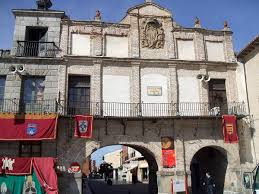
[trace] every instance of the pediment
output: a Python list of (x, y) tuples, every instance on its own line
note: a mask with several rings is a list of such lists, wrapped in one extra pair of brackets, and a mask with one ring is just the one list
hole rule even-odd
[(157, 16), (166, 17), (172, 17), (172, 15), (170, 11), (156, 4), (152, 3), (143, 3), (145, 4), (141, 4), (129, 9), (128, 12), (128, 14), (138, 14), (139, 12), (139, 15)]

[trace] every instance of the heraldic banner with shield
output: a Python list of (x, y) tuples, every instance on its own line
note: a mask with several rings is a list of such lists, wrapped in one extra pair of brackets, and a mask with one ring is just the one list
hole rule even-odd
[(48, 157), (21, 158), (9, 157), (0, 157), (0, 194), (58, 194), (58, 188), (57, 175), (54, 168), (56, 160), (54, 158)]
[(93, 121), (93, 116), (87, 116), (77, 115), (75, 118), (75, 128), (74, 135), (75, 137), (86, 138), (90, 138), (92, 137)]
[(40, 140), (55, 139), (56, 137), (57, 115), (55, 114), (19, 114), (7, 113), (9, 114), (0, 113), (0, 140), (2, 141), (6, 141), (29, 140)]
[(236, 116), (234, 115), (223, 115), (222, 118), (223, 132), (224, 138), (224, 142), (227, 143), (238, 143), (238, 137), (236, 120)]

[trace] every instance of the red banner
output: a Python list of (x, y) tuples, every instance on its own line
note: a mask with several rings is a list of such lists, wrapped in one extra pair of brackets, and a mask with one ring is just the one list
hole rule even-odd
[(162, 150), (162, 155), (163, 161), (162, 159), (163, 167), (166, 168), (171, 168), (176, 166), (176, 163), (175, 150)]
[(162, 150), (162, 164), (164, 168), (171, 168), (176, 166), (176, 160), (174, 146), (174, 142), (173, 138), (169, 137), (163, 137), (161, 138)]
[(75, 118), (75, 127), (74, 136), (76, 137), (87, 138), (91, 138), (92, 136), (93, 120), (93, 116), (85, 116), (77, 115)]
[(54, 166), (55, 162), (54, 158), (47, 157), (45, 158), (41, 157), (37, 158), (38, 157), (32, 158), (22, 158), (4, 157), (0, 157), (0, 176), (1, 174), (12, 175), (31, 175), (32, 173), (32, 167), (36, 174), (38, 179), (40, 183), (42, 188), (46, 191), (47, 194), (57, 194), (58, 192), (57, 177)]
[(224, 141), (226, 143), (237, 143), (238, 141), (237, 127), (236, 122), (236, 116), (232, 115), (223, 115), (222, 118), (223, 129)]
[(15, 114), (11, 113), (13, 114), (0, 114), (0, 124), (1, 122), (0, 131), (0, 140), (2, 141), (19, 140), (38, 140), (55, 139), (56, 137), (57, 115), (55, 114)]
[(31, 174), (32, 166), (32, 159), (30, 158), (22, 158), (4, 157), (0, 157), (0, 174), (18, 175), (24, 175)]

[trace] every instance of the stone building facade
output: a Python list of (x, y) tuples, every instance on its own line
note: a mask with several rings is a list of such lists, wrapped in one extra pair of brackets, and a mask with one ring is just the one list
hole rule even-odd
[[(81, 164), (92, 152), (101, 147), (117, 144), (129, 146), (137, 150), (146, 158), (149, 168), (149, 191), (153, 194), (168, 194), (172, 192), (172, 181), (185, 180), (189, 192), (198, 193), (201, 188), (199, 182), (203, 177), (206, 170), (210, 170), (215, 179), (218, 191), (225, 194), (245, 193), (246, 189), (242, 185), (242, 174), (246, 167), (249, 156), (243, 156), (244, 152), (250, 153), (251, 147), (246, 137), (247, 124), (244, 120), (246, 113), (244, 104), (239, 101), (237, 69), (238, 65), (234, 54), (232, 42), (232, 33), (226, 22), (222, 30), (210, 30), (202, 28), (199, 19), (196, 19), (194, 27), (188, 28), (180, 26), (173, 18), (171, 12), (150, 1), (147, 1), (128, 10), (125, 17), (118, 23), (108, 23), (101, 20), (101, 13), (97, 11), (94, 21), (76, 21), (66, 16), (63, 11), (33, 9), (13, 10), (15, 21), (13, 44), (10, 56), (0, 58), (0, 98), (3, 105), (0, 112), (13, 112), (24, 99), (27, 78), (40, 79), (44, 85), (44, 92), (39, 95), (39, 99), (30, 102), (40, 108), (34, 108), (26, 104), (22, 110), (27, 113), (39, 112), (44, 113), (55, 112), (59, 114), (57, 139), (53, 141), (40, 141), (41, 156), (51, 156), (57, 158), (58, 179), (60, 184), (60, 193), (82, 193), (81, 175), (67, 173), (70, 164), (76, 161)], [(90, 114), (94, 116), (93, 138), (89, 139), (73, 138), (74, 116), (77, 114)], [(223, 140), (221, 114), (236, 114), (238, 120), (239, 144), (226, 144)], [(176, 156), (176, 167), (166, 168), (162, 166), (161, 137), (173, 137)], [(0, 142), (0, 155), (9, 156), (19, 156), (21, 142)], [(223, 91), (221, 104), (213, 101), (216, 87)], [(21, 67), (25, 69), (17, 74), (13, 69)]]

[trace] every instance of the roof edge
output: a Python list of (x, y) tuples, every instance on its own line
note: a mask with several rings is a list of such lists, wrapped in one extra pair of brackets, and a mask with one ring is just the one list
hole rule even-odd
[(237, 58), (244, 58), (246, 56), (255, 49), (254, 47), (258, 45), (259, 45), (259, 35), (257, 35), (254, 39), (247, 44), (237, 55)]

